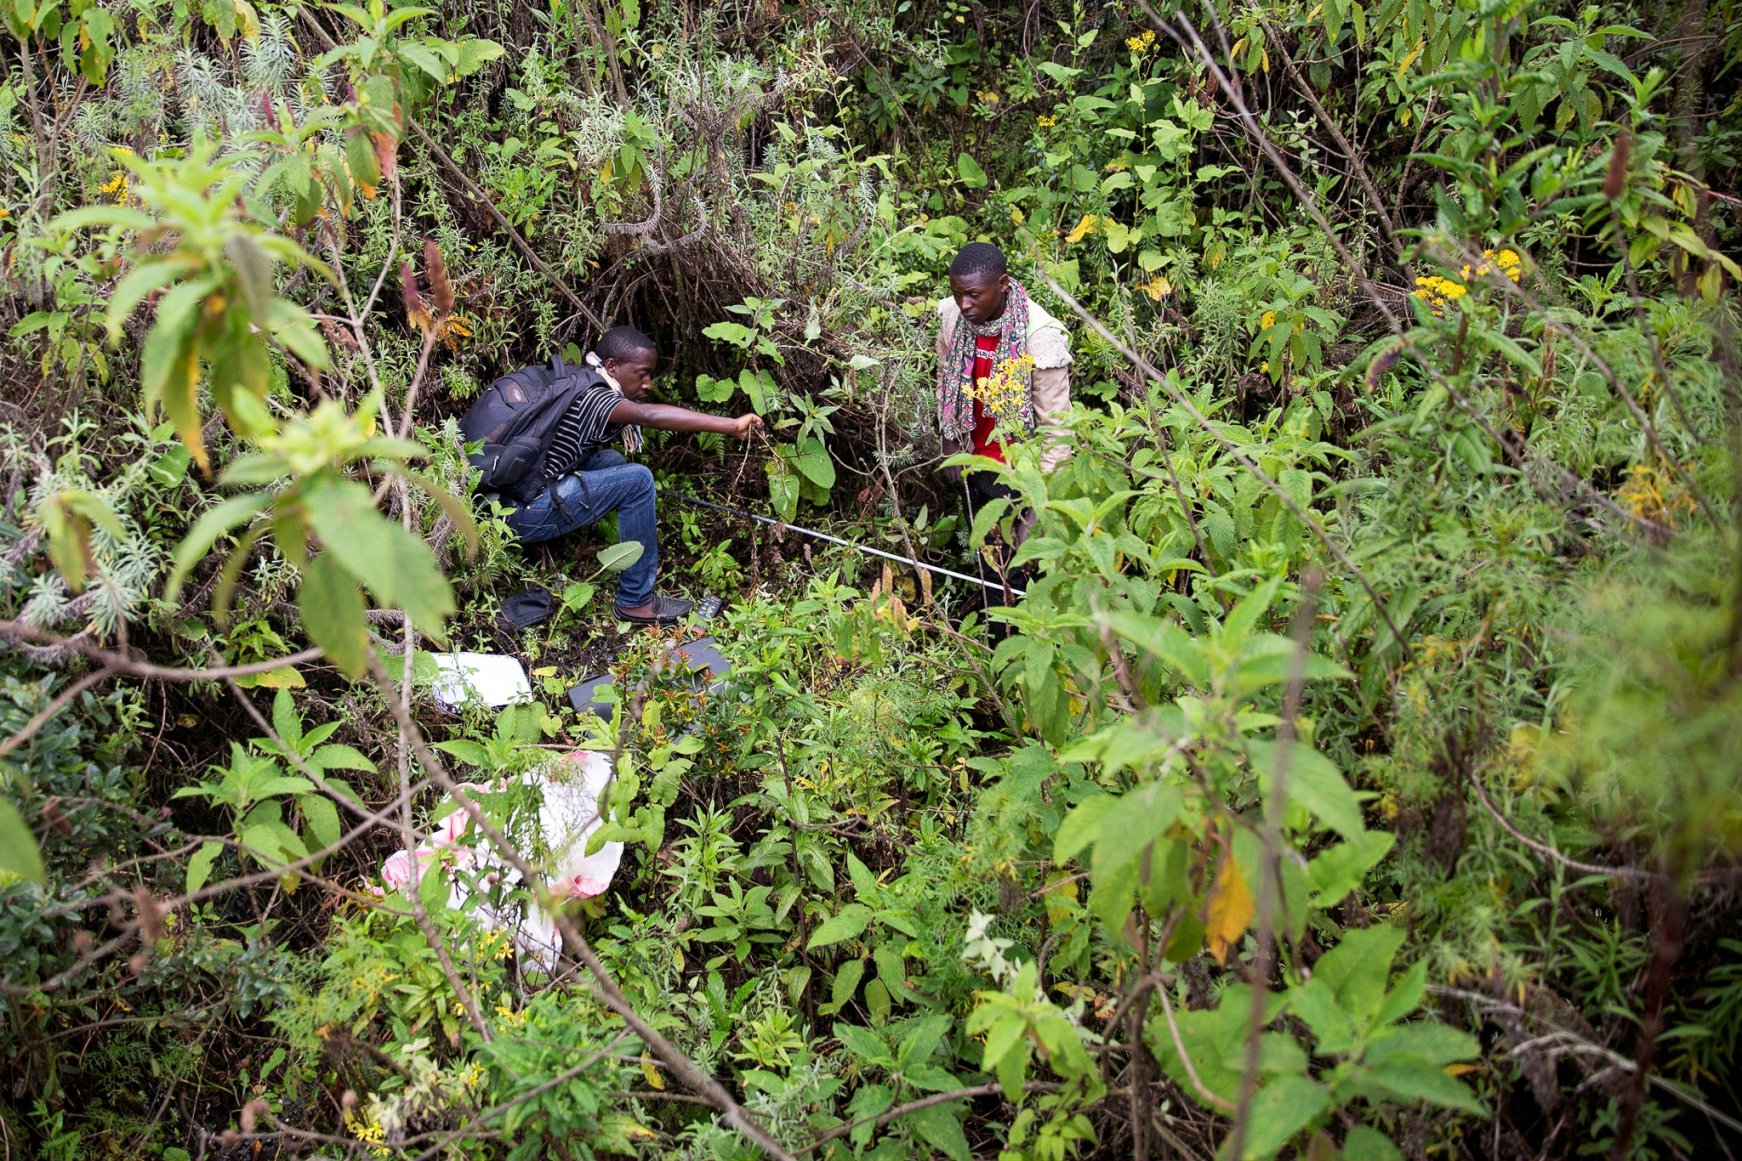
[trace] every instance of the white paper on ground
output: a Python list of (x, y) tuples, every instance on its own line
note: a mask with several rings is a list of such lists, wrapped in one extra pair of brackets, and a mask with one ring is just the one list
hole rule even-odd
[[(534, 826), (531, 819), (509, 829), (508, 836), (525, 859), (537, 848), (550, 851), (549, 864), (542, 868), (554, 899), (589, 898), (604, 893), (622, 862), (623, 843), (607, 841), (592, 856), (585, 853), (588, 840), (603, 824), (598, 804), (612, 777), (609, 755), (578, 749), (549, 764), (527, 772), (521, 780), (541, 791), (541, 803)], [(449, 907), (470, 910), (488, 929), (511, 928), (518, 946), (548, 969), (553, 968), (560, 950), (560, 935), (551, 916), (536, 904), (499, 910), (482, 901), (473, 906), (468, 888), (455, 872), (486, 872), (487, 882), (519, 883), (521, 874), (504, 862), (486, 835), (472, 835), (471, 818), (463, 809), (455, 809), (413, 852), (397, 851), (380, 869), (387, 890), (414, 889), (424, 870), (451, 848)]]
[(532, 689), (524, 666), (516, 658), (500, 655), (462, 652), (431, 655), (438, 672), (433, 688), (434, 697), (443, 708), (451, 711), (473, 702), (491, 707), (532, 700)]

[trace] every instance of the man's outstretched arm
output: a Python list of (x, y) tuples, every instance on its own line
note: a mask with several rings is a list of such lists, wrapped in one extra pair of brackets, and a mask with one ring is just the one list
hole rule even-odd
[(678, 432), (709, 432), (746, 439), (751, 431), (762, 426), (762, 419), (752, 412), (733, 417), (717, 416), (674, 405), (637, 402), (623, 399), (611, 412), (610, 422), (614, 424), (635, 424), (645, 427)]

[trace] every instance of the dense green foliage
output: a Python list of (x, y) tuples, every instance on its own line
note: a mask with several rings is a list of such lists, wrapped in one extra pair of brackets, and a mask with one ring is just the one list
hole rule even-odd
[[(1742, 14), (1731, 1), (1577, 8), (1547, 0), (1354, 0), (1174, 9), (914, 2), (284, 6), (273, 0), (3, 0), (0, 93), (0, 839), (0, 1153), (47, 1157), (901, 1157), (1728, 1157), (1742, 1139), (1742, 436), (1737, 270)], [(766, 417), (769, 437), (741, 452), (713, 436), (653, 438), (667, 587), (729, 596), (717, 630), (732, 680), (699, 699), (670, 668), (678, 633), (625, 632), (609, 618), (610, 528), (524, 549), (476, 489), (452, 419), (492, 378), (627, 321), (659, 340), (665, 399)], [(690, 491), (957, 567), (1019, 516), (997, 502), (970, 528), (935, 472), (933, 310), (952, 253), (984, 237), (1073, 336), (1072, 456), (1049, 474), (1025, 446), (1000, 473), (1036, 516), (1016, 560), (1036, 569), (1020, 604), (988, 613), (967, 589), (676, 502)], [(525, 773), (579, 744), (611, 757), (605, 837), (627, 850), (606, 895), (556, 904)], [(515, 654), (535, 677), (537, 705), (439, 715), (424, 654), (450, 648)], [(501, 876), (447, 861), (473, 898), (450, 907), (448, 870), (383, 891), (382, 861), (464, 816)], [(488, 921), (539, 904), (556, 912), (568, 955), (545, 963)], [(608, 664), (627, 691), (609, 723), (574, 715), (563, 692)], [(558, 595), (551, 620), (518, 632), (497, 617), (503, 598), (533, 582)]]

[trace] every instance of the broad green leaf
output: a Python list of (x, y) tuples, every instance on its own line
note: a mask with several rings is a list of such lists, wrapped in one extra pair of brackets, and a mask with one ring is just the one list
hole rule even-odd
[(367, 487), (325, 470), (303, 481), (299, 489), (303, 506), (320, 540), (349, 574), (366, 585), (382, 604), (398, 607), (422, 630), (439, 639), (445, 619), (454, 612), (453, 595), (428, 546), (400, 525), (382, 516), (375, 508)]
[(291, 694), (286, 690), (280, 689), (274, 698), (272, 709), (272, 721), (273, 729), (282, 743), (293, 750), (298, 749), (303, 738), (303, 727)]
[(1330, 1093), (1321, 1085), (1303, 1076), (1285, 1076), (1263, 1086), (1254, 1097), (1249, 1112), (1248, 1130), (1242, 1158), (1262, 1160), (1274, 1156), (1298, 1133), (1315, 1122), (1330, 1105)]
[(1328, 987), (1334, 992), (1341, 1007), (1363, 1024), (1371, 1021), (1383, 1002), (1392, 962), (1404, 938), (1404, 931), (1398, 927), (1382, 924), (1373, 927), (1346, 931), (1337, 946), (1320, 958), (1314, 969), (1314, 983)]
[(890, 991), (892, 997), (898, 1002), (905, 1000), (906, 966), (897, 943), (886, 943), (874, 949), (873, 958), (878, 970), (878, 977)]
[(935, 1066), (922, 1064), (911, 1066), (903, 1070), (901, 1074), (904, 1079), (915, 1088), (925, 1092), (949, 1092), (963, 1087), (960, 1079), (944, 1069)]
[(877, 1128), (873, 1120), (894, 1104), (894, 1091), (887, 1086), (879, 1084), (868, 1084), (857, 1089), (847, 1108), (848, 1115), (858, 1123), (848, 1135), (853, 1144), (861, 1148), (868, 1144)]
[(1176, 787), (1160, 783), (1149, 783), (1125, 795), (1101, 822), (1095, 841), (1093, 864), (1095, 875), (1102, 876), (1130, 864), (1177, 820), (1184, 803), (1182, 792)]
[(865, 972), (864, 960), (856, 959), (843, 963), (837, 970), (831, 988), (831, 1010), (837, 1012), (850, 1003), (856, 994)]
[(813, 438), (807, 441), (794, 460), (794, 465), (800, 473), (819, 487), (825, 489), (832, 488), (836, 481), (836, 469), (824, 445), (818, 440)]
[(0, 872), (7, 872), (27, 882), (45, 883), (45, 871), (37, 841), (15, 805), (9, 798), (0, 797)]
[(417, 41), (405, 40), (396, 45), (395, 50), (400, 58), (411, 63), (434, 79), (439, 84), (447, 84), (449, 77), (449, 65), (443, 58), (426, 45)]
[(868, 1063), (893, 1069), (895, 1061), (881, 1038), (869, 1029), (852, 1025), (836, 1024), (833, 1029), (834, 1035), (848, 1050)]
[(771, 473), (769, 483), (771, 505), (781, 520), (790, 521), (796, 517), (799, 494), (799, 477), (790, 471)]
[(912, 1127), (920, 1137), (953, 1161), (972, 1161), (972, 1155), (957, 1113), (961, 1106), (958, 1101), (922, 1108), (907, 1115), (902, 1122)]
[(310, 846), (311, 851), (334, 847), (338, 842), (342, 833), (340, 821), (336, 806), (331, 800), (312, 794), (301, 797), (298, 804), (305, 821), (308, 834), (313, 840)]
[(490, 40), (478, 38), (468, 38), (458, 44), (454, 69), (455, 78), (464, 78), (476, 72), (486, 64), (503, 56), (505, 50), (502, 45)]
[(173, 602), (177, 599), (188, 573), (194, 565), (207, 558), (215, 542), (233, 528), (250, 520), (273, 501), (269, 493), (252, 493), (229, 498), (201, 514), (172, 555), (174, 566), (166, 585), (165, 601)]
[(1088, 799), (1074, 807), (1060, 825), (1055, 835), (1054, 860), (1056, 865), (1063, 866), (1099, 838), (1101, 825), (1120, 807), (1120, 797), (1102, 794)]
[(986, 543), (994, 528), (1011, 509), (1011, 501), (1003, 497), (994, 497), (983, 504), (975, 515), (969, 537), (969, 544), (976, 547)]
[(119, 340), (126, 321), (137, 307), (153, 292), (161, 289), (190, 268), (192, 260), (185, 255), (174, 254), (140, 261), (121, 278), (110, 295), (105, 316), (108, 340), (113, 343)]
[(272, 258), (250, 234), (238, 232), (231, 235), (224, 247), (224, 253), (234, 271), (242, 302), (256, 324), (264, 322), (269, 314), (272, 300), (275, 295), (274, 276), (274, 264)]
[(285, 795), (300, 795), (312, 792), (316, 789), (314, 783), (306, 777), (291, 775), (280, 775), (262, 779), (251, 784), (249, 788), (254, 799)]
[(115, 205), (86, 205), (58, 216), (45, 225), (46, 232), (61, 233), (94, 226), (107, 226), (123, 229), (140, 230), (149, 229), (157, 224), (156, 220), (148, 211)]
[(998, 1019), (987, 1032), (983, 1048), (981, 1068), (985, 1071), (993, 1071), (1008, 1054), (1020, 1046), (1028, 1043), (1026, 1022), (1014, 1013)]
[(959, 152), (957, 159), (958, 174), (963, 185), (971, 189), (978, 189), (987, 185), (988, 177), (982, 167), (966, 152)]
[(338, 769), (346, 769), (373, 773), (377, 768), (372, 761), (353, 747), (340, 743), (334, 743), (321, 746), (310, 755), (310, 764), (325, 770)]
[(1333, 762), (1309, 745), (1298, 741), (1291, 742), (1286, 750), (1276, 741), (1254, 739), (1247, 743), (1262, 788), (1268, 793), (1286, 754), (1285, 783), (1287, 798), (1301, 804), (1329, 827), (1347, 839), (1357, 839), (1365, 830), (1359, 799)]
[[(1376, 1028), (1395, 1023), (1416, 1010), (1425, 996), (1426, 986), (1426, 961), (1418, 961), (1408, 969), (1388, 993), (1374, 1017), (1373, 1023)], [(1441, 1063), (1462, 1058), (1457, 1056), (1451, 1056)]]
[(849, 850), (846, 855), (848, 873), (861, 902), (874, 903), (881, 897), (881, 887), (868, 867)]
[(1403, 1155), (1385, 1135), (1370, 1126), (1358, 1125), (1349, 1130), (1341, 1151), (1342, 1161), (1403, 1161)]
[(1377, 1090), (1394, 1099), (1405, 1101), (1421, 1101), (1478, 1116), (1486, 1115), (1486, 1108), (1470, 1089), (1438, 1067), (1393, 1064), (1386, 1067), (1369, 1070), (1363, 1078), (1366, 1087)]
[(812, 951), (835, 944), (862, 934), (874, 916), (870, 907), (855, 903), (842, 908), (841, 912), (827, 920), (816, 928), (807, 944), (807, 951)]
[(189, 860), (186, 883), (186, 893), (191, 896), (197, 894), (208, 881), (213, 865), (223, 849), (223, 843), (216, 841), (210, 841), (203, 844)]
[(1307, 882), (1314, 896), (1314, 907), (1325, 908), (1334, 906), (1360, 887), (1366, 873), (1382, 860), (1395, 843), (1395, 836), (1387, 831), (1367, 830), (1347, 841), (1336, 844), (1322, 851), (1312, 859), (1307, 868)]
[(207, 296), (219, 286), (217, 280), (210, 277), (172, 287), (159, 301), (155, 321), (141, 349), (141, 378), (144, 403), (149, 410), (161, 405), (203, 473), (210, 473), (210, 462), (204, 446), (197, 397), (199, 374), (199, 340), (200, 310)]
[(637, 562), (644, 553), (646, 547), (638, 541), (629, 540), (607, 546), (599, 551), (597, 558), (602, 572), (611, 573), (622, 572)]
[[(1370, 1068), (1381, 1071), (1394, 1065), (1414, 1065), (1429, 1068), (1442, 1069), (1453, 1064), (1478, 1058), (1481, 1051), (1480, 1043), (1468, 1033), (1433, 1020), (1425, 1020), (1402, 1025), (1393, 1025), (1369, 1041), (1363, 1060)], [(1425, 964), (1417, 964), (1422, 969), (1425, 977)]]
[(1314, 1036), (1315, 1051), (1327, 1055), (1344, 1055), (1353, 1049), (1357, 1031), (1353, 1020), (1342, 1008), (1332, 987), (1315, 978), (1287, 989), (1287, 996), (1290, 1010), (1305, 1023)]
[(357, 584), (331, 553), (325, 553), (308, 563), (297, 598), (309, 637), (345, 675), (354, 679), (367, 670), (370, 654), (365, 605)]

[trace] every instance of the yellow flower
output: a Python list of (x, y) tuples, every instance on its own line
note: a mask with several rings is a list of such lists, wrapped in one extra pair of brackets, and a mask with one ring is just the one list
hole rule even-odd
[(1146, 30), (1142, 33), (1126, 38), (1125, 44), (1133, 53), (1141, 55), (1150, 49), (1155, 42), (1156, 37), (1153, 30)]
[(1497, 251), (1486, 249), (1482, 252), (1485, 261), (1478, 266), (1463, 265), (1460, 273), (1465, 282), (1492, 274), (1497, 270), (1509, 280), (1516, 282), (1520, 279), (1522, 268), (1522, 259), (1515, 250), (1508, 248)]
[(101, 186), (99, 192), (106, 195), (112, 195), (115, 203), (119, 205), (126, 206), (134, 203), (135, 199), (131, 193), (129, 176), (124, 171), (116, 170), (112, 174), (108, 182)]
[(1276, 315), (1274, 310), (1267, 310), (1262, 315), (1260, 321), (1261, 330), (1267, 330), (1275, 324), (1276, 320)]
[(366, 1119), (358, 1117), (347, 1109), (343, 1116), (345, 1126), (355, 1139), (370, 1146), (373, 1154), (379, 1157), (389, 1156), (391, 1151), (385, 1146), (385, 1129), (373, 1115), (368, 1115)]
[(1648, 464), (1636, 464), (1629, 468), (1629, 478), (1617, 494), (1617, 498), (1624, 507), (1635, 515), (1659, 523), (1673, 523), (1678, 514), (1692, 513), (1696, 502), (1668, 469)]
[(1413, 296), (1426, 302), (1435, 316), (1441, 315), (1446, 305), (1467, 293), (1467, 288), (1457, 281), (1439, 276), (1421, 276), (1416, 279), (1416, 289), (1411, 292)]
[(1057, 123), (1056, 117), (1044, 114), (1037, 116), (1036, 122), (1039, 127), (1044, 128), (1054, 127)]
[(1017, 358), (1005, 359), (997, 365), (991, 375), (977, 381), (967, 392), (970, 398), (978, 400), (1000, 425), (1018, 415), (1024, 394), (1023, 379), (1031, 372), (1034, 361), (1032, 355), (1025, 354)]
[(1019, 207), (1013, 206), (1010, 209), (1010, 217), (1013, 224), (1018, 226), (1022, 225), (1025, 220), (1025, 216)]
[(995, 91), (990, 90), (979, 92), (976, 94), (981, 101), (990, 106), (996, 106), (1001, 100), (1000, 95)]

